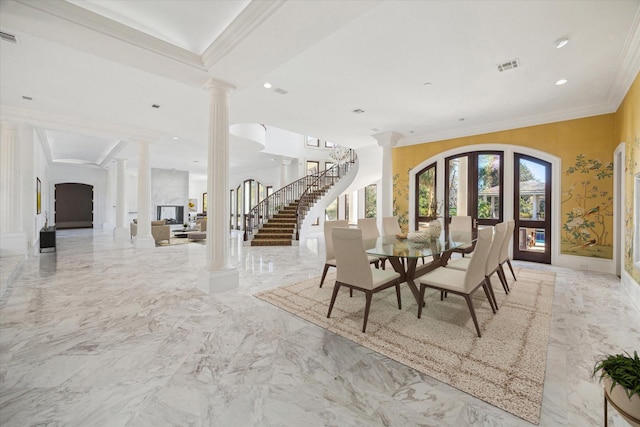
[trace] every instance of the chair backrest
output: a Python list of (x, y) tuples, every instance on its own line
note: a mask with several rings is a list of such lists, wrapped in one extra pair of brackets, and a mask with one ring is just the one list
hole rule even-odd
[(512, 241), (513, 231), (515, 227), (515, 221), (512, 219), (507, 221), (507, 228), (505, 238), (501, 247), (498, 261), (501, 263), (507, 260), (509, 256), (508, 249), (511, 242)]
[(492, 239), (492, 227), (487, 227), (478, 230), (478, 237), (473, 256), (467, 268), (465, 278), (465, 290), (469, 291), (473, 290), (476, 286), (484, 280), (485, 276), (485, 267)]
[(324, 224), (325, 251), (326, 257), (326, 262), (335, 258), (333, 242), (332, 237), (332, 229), (336, 227), (341, 227), (345, 228), (348, 227), (348, 220), (336, 220), (334, 221), (325, 221)]
[(507, 222), (503, 222), (498, 224), (494, 228), (494, 234), (489, 251), (487, 258), (485, 269), (485, 275), (488, 276), (495, 271), (498, 265), (499, 261), (499, 256), (502, 245), (506, 236), (507, 230)]
[(399, 225), (398, 216), (393, 216), (391, 217), (383, 217), (383, 235), (387, 236), (391, 236), (402, 233), (402, 231)]
[(449, 226), (449, 231), (472, 231), (472, 220), (471, 216), (451, 216), (451, 222)]
[(337, 275), (336, 280), (340, 282), (349, 284), (368, 289), (372, 289), (373, 285), (373, 277), (367, 254), (366, 253), (363, 241), (363, 231), (359, 229), (339, 228), (335, 227), (332, 231), (332, 235), (335, 253)]
[(359, 218), (357, 225), (358, 229), (362, 230), (362, 236), (363, 240), (369, 239), (376, 238), (380, 236), (379, 230), (378, 230), (375, 218)]

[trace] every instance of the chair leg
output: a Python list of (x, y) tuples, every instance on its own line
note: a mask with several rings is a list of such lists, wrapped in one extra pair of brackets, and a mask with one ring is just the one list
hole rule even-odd
[(400, 283), (398, 280), (396, 283), (396, 291), (398, 304), (398, 308), (401, 309), (401, 298)]
[(517, 281), (512, 265), (509, 258), (507, 258), (507, 262), (513, 276), (514, 280), (516, 280)]
[(499, 310), (497, 303), (497, 302), (493, 288), (489, 277), (485, 276), (485, 282), (492, 297), (494, 306), (496, 310)]
[(369, 314), (372, 297), (373, 292), (368, 290), (369, 291), (365, 291), (366, 295), (366, 301), (363, 326), (362, 332), (364, 333), (365, 332)]
[(489, 302), (491, 307), (494, 314), (496, 313), (496, 310), (494, 306), (494, 303), (490, 294), (487, 288), (486, 281), (484, 281), (482, 286), (486, 296)]
[(479, 338), (480, 336), (481, 338), (481, 334), (476, 315), (475, 311), (471, 297), (471, 295), (464, 295), (464, 296), (466, 300), (477, 332)]
[(330, 266), (329, 264), (325, 264), (320, 284), (320, 286), (318, 287), (322, 288), (323, 283), (327, 274), (328, 270)]
[(506, 277), (504, 273), (504, 271), (501, 265), (498, 265), (498, 269), (496, 270), (499, 277), (500, 281), (504, 288), (507, 295), (510, 291)]
[(422, 318), (421, 317), (422, 310), (424, 303), (424, 296), (426, 288), (426, 285), (422, 284), (421, 283), (420, 288), (418, 303), (418, 319)]
[(386, 259), (382, 259), (381, 262), (381, 266), (382, 270), (386, 270)]
[(379, 261), (375, 261), (374, 264), (375, 268), (378, 269), (379, 267)]
[(353, 296), (353, 288), (351, 288), (349, 289), (350, 293), (350, 298), (354, 297)]
[(336, 281), (334, 287), (333, 294), (332, 292), (332, 297), (329, 308), (327, 316), (327, 318), (329, 318), (337, 296), (339, 288), (340, 288), (340, 283)]

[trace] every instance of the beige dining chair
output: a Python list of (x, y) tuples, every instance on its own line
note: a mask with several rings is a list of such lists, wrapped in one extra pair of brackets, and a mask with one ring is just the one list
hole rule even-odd
[(334, 221), (325, 221), (324, 224), (325, 252), (325, 262), (321, 280), (319, 288), (321, 288), (330, 267), (336, 267), (336, 263), (335, 258), (332, 237), (332, 229), (336, 227), (348, 227), (348, 220), (336, 220)]
[(512, 218), (511, 220), (507, 221), (507, 229), (505, 239), (501, 247), (499, 257), (499, 268), (506, 280), (506, 276), (503, 269), (503, 265), (506, 261), (515, 281), (517, 280), (511, 262), (509, 254), (509, 246), (512, 240), (514, 228), (515, 228), (515, 222)]
[[(357, 224), (358, 229), (362, 230), (363, 240), (374, 239), (380, 236), (380, 234), (376, 222), (376, 218), (359, 218)], [(381, 261), (382, 267), (383, 271), (385, 268), (386, 257), (381, 257), (368, 255), (369, 262), (373, 264), (378, 268)]]
[(402, 233), (397, 216), (393, 216), (391, 217), (383, 217), (383, 236), (393, 236)]
[[(471, 233), (472, 229), (472, 220), (471, 216), (452, 216), (451, 221), (449, 225), (449, 232), (453, 235), (456, 231), (467, 232)], [(463, 257), (473, 251), (473, 245), (472, 243), (466, 244), (454, 249), (452, 252), (461, 253)]]
[[(497, 308), (497, 304), (493, 290), (490, 278), (494, 273), (497, 273), (500, 281), (506, 293), (509, 294), (509, 287), (506, 278), (500, 268), (499, 257), (501, 248), (507, 233), (507, 222), (498, 223), (494, 228), (494, 232), (485, 268), (485, 275), (489, 289), (493, 297), (495, 307)], [(450, 261), (445, 267), (460, 270), (466, 270), (473, 258), (466, 257)]]
[(352, 290), (358, 290), (365, 293), (366, 300), (362, 332), (365, 333), (373, 294), (395, 285), (398, 305), (401, 310), (400, 274), (393, 271), (387, 271), (372, 268), (367, 256), (363, 240), (363, 231), (359, 229), (333, 228), (332, 234), (337, 270), (337, 276), (327, 316), (329, 319), (340, 288), (344, 285)]
[(439, 267), (434, 270), (419, 277), (420, 289), (418, 302), (418, 318), (421, 318), (424, 296), (426, 287), (463, 296), (467, 303), (478, 337), (482, 337), (472, 299), (472, 295), (479, 287), (483, 288), (486, 296), (494, 312), (495, 311), (485, 278), (485, 266), (491, 243), (491, 236), (492, 232), (491, 228), (485, 228), (478, 231), (478, 239), (476, 243), (475, 254), (471, 259), (468, 268), (464, 271), (443, 267)]

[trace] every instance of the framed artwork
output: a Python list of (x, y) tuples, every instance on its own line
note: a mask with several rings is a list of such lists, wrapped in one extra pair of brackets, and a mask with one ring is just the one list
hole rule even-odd
[(37, 210), (37, 214), (41, 213), (41, 186), (41, 182), (39, 178), (36, 178), (36, 200)]
[(189, 199), (188, 208), (189, 208), (189, 212), (197, 212), (197, 199)]
[(202, 212), (206, 214), (207, 212), (207, 192), (203, 193), (203, 210)]

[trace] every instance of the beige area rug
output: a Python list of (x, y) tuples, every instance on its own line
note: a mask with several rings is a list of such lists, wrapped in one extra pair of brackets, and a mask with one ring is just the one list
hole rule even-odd
[(539, 424), (545, 372), (548, 340), (555, 279), (555, 273), (518, 268), (516, 272), (517, 282), (509, 281), (512, 292), (506, 296), (495, 275), (492, 282), (500, 310), (494, 315), (481, 288), (476, 292), (473, 299), (483, 338), (478, 338), (464, 298), (452, 295), (440, 302), (440, 293), (427, 288), (422, 318), (417, 320), (417, 304), (406, 284), (402, 285), (402, 310), (398, 310), (394, 287), (374, 294), (366, 333), (361, 333), (365, 302), (364, 293), (354, 291), (354, 298), (349, 298), (348, 288), (341, 288), (330, 319), (326, 317), (336, 275), (329, 275), (323, 288), (319, 288), (319, 278), (277, 288), (256, 294), (255, 296), (302, 318), (426, 374), (535, 424)]

